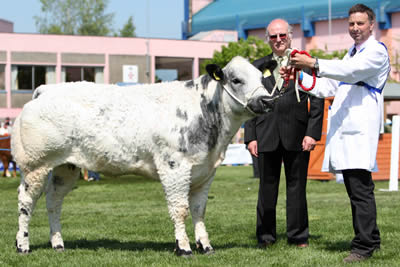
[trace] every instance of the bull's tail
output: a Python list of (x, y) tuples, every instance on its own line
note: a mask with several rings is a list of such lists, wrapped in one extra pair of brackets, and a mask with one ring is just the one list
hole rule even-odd
[(24, 151), (24, 150), (21, 137), (20, 129), (21, 127), (20, 116), (18, 116), (15, 121), (12, 130), (11, 137), (11, 152), (12, 158), (15, 162), (16, 160), (22, 157), (23, 159)]

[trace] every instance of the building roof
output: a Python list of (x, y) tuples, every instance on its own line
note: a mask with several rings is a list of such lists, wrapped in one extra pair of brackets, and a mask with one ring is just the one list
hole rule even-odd
[(391, 83), (387, 82), (385, 86), (383, 92), (385, 100), (386, 99), (392, 99), (392, 100), (396, 99), (400, 99), (400, 83)]
[[(329, 19), (329, 9), (328, 5), (329, 1), (313, 0), (271, 0), (267, 1), (255, 0), (216, 0), (192, 16), (191, 35), (204, 31), (220, 29), (225, 30), (237, 30), (240, 36), (240, 31), (263, 28), (272, 20), (276, 18), (282, 18), (286, 20), (291, 24), (302, 24), (303, 30), (307, 28), (308, 23)], [(400, 11), (400, 0), (363, 0), (362, 2), (374, 10), (377, 15), (377, 21), (381, 23), (386, 23), (391, 13)], [(351, 0), (331, 0), (331, 19), (347, 18), (348, 9), (356, 3)]]

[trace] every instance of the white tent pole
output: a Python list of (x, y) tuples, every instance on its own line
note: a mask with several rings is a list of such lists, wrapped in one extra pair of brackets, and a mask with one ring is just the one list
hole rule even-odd
[(399, 155), (399, 146), (400, 134), (399, 136), (400, 130), (400, 116), (398, 115), (392, 117), (392, 135), (391, 154), (390, 175), (389, 187), (389, 191), (398, 191), (398, 183)]
[(331, 0), (328, 0), (328, 27), (329, 37), (331, 36), (332, 32), (332, 26), (331, 19), (332, 21), (331, 14)]

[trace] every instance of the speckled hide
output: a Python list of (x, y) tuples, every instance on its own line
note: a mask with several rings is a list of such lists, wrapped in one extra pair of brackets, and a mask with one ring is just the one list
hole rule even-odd
[(15, 122), (13, 129), (12, 147), (13, 155), (23, 174), (18, 191), (19, 228), (16, 238), (17, 251), (21, 253), (30, 253), (28, 227), (37, 199), (45, 190), (50, 229), (50, 241), (53, 248), (59, 251), (64, 250), (60, 220), (62, 202), (66, 194), (71, 190), (79, 176), (80, 167), (110, 175), (137, 174), (160, 180), (164, 190), (170, 215), (175, 227), (176, 255), (192, 255), (184, 222), (190, 210), (194, 226), (196, 243), (199, 248), (206, 253), (213, 252), (204, 223), (205, 211), (208, 192), (217, 166), (222, 162), (225, 151), (232, 138), (244, 121), (271, 109), (272, 102), (261, 82), (262, 73), (241, 57), (236, 57), (222, 69), (215, 65), (207, 65), (208, 75), (201, 76), (195, 80), (123, 87), (85, 82), (67, 83), (41, 86), (35, 90), (33, 100), (26, 104)]

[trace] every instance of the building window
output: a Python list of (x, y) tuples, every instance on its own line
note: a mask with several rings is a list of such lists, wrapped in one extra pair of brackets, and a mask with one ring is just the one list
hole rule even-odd
[(17, 65), (12, 65), (12, 89), (17, 90), (33, 90), (39, 86), (43, 84), (55, 83), (55, 67), (53, 66)]
[(5, 90), (5, 65), (0, 64), (0, 90)]
[(181, 80), (179, 81), (187, 80), (191, 80), (193, 75), (193, 58), (184, 58), (162, 57), (156, 57), (155, 62), (156, 60), (156, 82), (162, 81), (166, 81)]
[(70, 66), (66, 66), (62, 68), (62, 81), (65, 82), (88, 81), (89, 82), (103, 83), (104, 82), (103, 73), (103, 68), (101, 67), (90, 67)]

